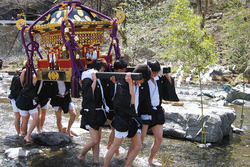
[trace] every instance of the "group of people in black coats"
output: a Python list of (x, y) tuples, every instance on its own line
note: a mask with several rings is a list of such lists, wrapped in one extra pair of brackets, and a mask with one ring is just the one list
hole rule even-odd
[[(146, 135), (148, 129), (152, 128), (155, 140), (152, 145), (148, 161), (149, 165), (156, 165), (161, 166), (161, 164), (153, 161), (154, 158), (161, 144), (163, 136), (163, 125), (165, 121), (164, 110), (161, 106), (162, 100), (180, 101), (175, 93), (174, 80), (167, 74), (160, 76), (161, 66), (157, 60), (151, 60), (147, 61), (147, 64), (140, 64), (136, 66), (132, 73), (142, 73), (142, 80), (132, 80), (131, 73), (127, 73), (124, 79), (117, 80), (114, 76), (107, 80), (103, 80), (96, 77), (96, 73), (105, 71), (107, 67), (106, 61), (101, 59), (96, 59), (93, 63), (93, 68), (82, 73), (82, 98), (83, 96), (81, 115), (82, 115), (81, 124), (81, 128), (89, 130), (90, 135), (90, 139), (84, 146), (81, 152), (78, 156), (79, 159), (83, 159), (88, 151), (91, 149), (93, 150), (93, 159), (97, 164), (99, 161), (99, 148), (100, 144), (102, 127), (106, 121), (107, 118), (111, 128), (109, 140), (107, 145), (108, 151), (105, 157), (104, 167), (108, 166), (114, 154), (119, 155), (119, 147), (125, 137), (131, 138), (132, 140), (126, 156), (126, 166), (130, 166), (142, 147), (142, 142)], [(127, 64), (123, 59), (114, 61), (114, 72), (126, 72)]]
[[(151, 128), (154, 135), (154, 141), (151, 148), (148, 160), (149, 165), (161, 166), (161, 164), (153, 160), (160, 147), (163, 137), (163, 125), (165, 121), (164, 110), (161, 105), (162, 100), (179, 101), (175, 92), (174, 81), (168, 74), (160, 75), (161, 67), (157, 60), (149, 60), (144, 64), (138, 64), (135, 68), (132, 73), (142, 73), (142, 80), (133, 80), (130, 72), (127, 72), (124, 79), (116, 79), (114, 75), (108, 79), (103, 79), (97, 78), (96, 72), (105, 72), (108, 66), (106, 60), (98, 57), (92, 64), (92, 68), (83, 72), (81, 76), (82, 103), (81, 116), (81, 128), (88, 130), (90, 135), (90, 140), (84, 146), (81, 152), (76, 158), (83, 160), (87, 152), (91, 149), (93, 150), (93, 161), (99, 164), (99, 154), (102, 129), (106, 121), (110, 124), (111, 130), (107, 146), (108, 151), (105, 157), (104, 167), (108, 167), (114, 154), (119, 155), (119, 147), (125, 137), (131, 138), (131, 142), (126, 157), (126, 166), (131, 166), (134, 160), (142, 147), (142, 143), (146, 135), (147, 131)], [(51, 82), (41, 81), (38, 83), (35, 75), (33, 75), (33, 83), (29, 85), (24, 84), (25, 69), (20, 77), (20, 93), (14, 97), (9, 97), (14, 107), (15, 105), (23, 119), (21, 127), (23, 127), (20, 132), (20, 118), (15, 120), (16, 129), (18, 134), (22, 133), (26, 135), (24, 138), (27, 142), (31, 141), (30, 135), (37, 124), (39, 124), (39, 115), (37, 107), (46, 110), (49, 100), (56, 112), (57, 118), (57, 125), (60, 133), (62, 131), (61, 116), (62, 111), (70, 114), (69, 124), (66, 133), (72, 137), (70, 129), (76, 117), (74, 106), (71, 101), (69, 84), (61, 81)], [(126, 72), (127, 62), (122, 59), (114, 61), (114, 72)], [(25, 120), (30, 114), (33, 118), (28, 132)], [(41, 130), (41, 122), (38, 129)], [(23, 106), (20, 104), (28, 104)]]
[[(69, 113), (70, 117), (66, 131), (66, 132), (71, 138), (73, 135), (71, 132), (71, 127), (74, 122), (76, 117), (76, 113), (72, 101), (70, 93), (70, 83), (61, 81), (43, 81), (37, 80), (36, 75), (30, 72), (24, 67), (20, 75), (18, 73), (18, 69), (12, 80), (10, 88), (10, 93), (8, 97), (12, 105), (15, 116), (15, 127), (18, 135), (25, 135), (24, 140), (29, 143), (31, 143), (31, 134), (36, 126), (39, 133), (44, 132), (43, 127), (45, 120), (45, 118), (49, 103), (54, 108), (57, 120), (57, 125), (59, 132), (63, 132), (62, 123), (62, 111), (65, 113)], [(28, 124), (30, 116), (33, 118), (28, 129)], [(31, 80), (31, 82), (27, 82), (27, 80)]]

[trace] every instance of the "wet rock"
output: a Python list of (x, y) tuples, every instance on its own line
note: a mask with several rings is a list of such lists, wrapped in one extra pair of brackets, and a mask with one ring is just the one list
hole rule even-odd
[[(210, 98), (215, 98), (215, 97), (214, 93), (210, 92), (203, 92), (202, 95), (205, 96), (206, 96)], [(201, 96), (201, 94), (196, 95), (199, 96)]]
[(218, 70), (213, 70), (210, 74), (210, 76), (216, 75), (221, 76), (223, 75), (223, 71), (220, 69)]
[[(200, 131), (202, 126), (202, 120), (200, 104), (198, 103), (191, 102), (183, 104), (185, 106), (172, 106), (168, 104), (164, 104), (162, 105), (165, 110), (165, 116), (166, 120), (163, 126), (164, 130), (164, 135), (178, 138), (187, 139), (193, 141), (201, 142), (201, 135)], [(229, 135), (232, 130), (231, 125), (234, 121), (236, 119), (236, 115), (234, 109), (226, 107), (219, 106), (213, 107), (208, 107), (204, 106), (204, 111), (203, 109), (204, 117), (204, 121), (206, 126), (208, 126), (207, 130), (208, 134), (206, 137), (206, 142), (218, 142), (222, 141), (223, 137)]]
[(237, 86), (231, 89), (228, 94), (226, 98), (226, 101), (231, 103), (233, 101), (237, 99), (241, 99), (245, 98), (243, 99), (250, 101), (250, 88), (246, 87), (245, 86), (245, 90), (243, 90), (243, 85), (237, 85)]
[(232, 101), (232, 104), (241, 105), (245, 104), (246, 103), (242, 101), (244, 100), (239, 99), (235, 99), (237, 100)]
[(37, 144), (39, 145), (46, 146), (62, 146), (70, 144), (72, 141), (70, 137), (66, 134), (65, 133), (53, 132), (42, 132), (44, 133), (36, 134), (32, 134), (32, 141)]
[(228, 93), (229, 93), (229, 92), (232, 88), (234, 86), (232, 86), (228, 84), (224, 84), (222, 87), (222, 89)]
[(211, 143), (207, 143), (205, 144), (199, 144), (199, 146), (197, 147), (202, 148), (208, 148), (212, 146), (212, 144)]
[(5, 151), (4, 153), (7, 157), (8, 158), (12, 159), (16, 159), (20, 157), (26, 157), (30, 156), (34, 154), (41, 154), (44, 152), (39, 149), (35, 149), (25, 150), (24, 148), (20, 147), (17, 148), (11, 148)]
[(244, 134), (244, 130), (236, 127), (233, 125), (231, 125), (232, 128), (234, 133), (240, 134)]

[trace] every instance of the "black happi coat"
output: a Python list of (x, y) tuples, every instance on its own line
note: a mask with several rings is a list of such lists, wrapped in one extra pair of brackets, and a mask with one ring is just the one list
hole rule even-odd
[(21, 90), (19, 95), (16, 100), (16, 106), (21, 110), (27, 110), (25, 111), (31, 110), (37, 107), (38, 104), (37, 103), (35, 99), (36, 99), (37, 95), (38, 84), (34, 85), (35, 84), (24, 84), (22, 89)]
[(98, 110), (101, 108), (105, 108), (103, 105), (101, 89), (99, 84), (98, 81), (97, 81), (95, 90), (93, 95), (92, 85), (93, 81), (89, 78), (85, 78), (82, 82), (82, 99), (83, 97), (82, 104), (82, 109), (80, 112), (80, 113), (82, 116), (81, 124), (81, 128), (86, 128), (83, 126), (88, 125), (93, 128), (93, 129), (98, 130), (100, 126), (103, 126), (106, 121), (106, 117), (103, 110)]
[(60, 106), (62, 109), (64, 113), (68, 113), (69, 107), (69, 103), (72, 101), (70, 93), (70, 83), (68, 82), (64, 82), (65, 84), (65, 89), (66, 87), (65, 94), (62, 98), (59, 94), (58, 84), (59, 83), (55, 82), (53, 84), (53, 94), (51, 98), (50, 104), (54, 107), (56, 106)]
[[(162, 99), (170, 101), (179, 101), (179, 99), (176, 94), (175, 91), (174, 79), (172, 77), (172, 86), (166, 77), (164, 76), (161, 77), (160, 76), (158, 81), (157, 79), (158, 90), (159, 92), (159, 97), (160, 103), (157, 109), (161, 109), (162, 111), (161, 103), (162, 105)], [(148, 83), (148, 81), (145, 81), (140, 87), (139, 105), (138, 114), (139, 116), (147, 114), (149, 115), (153, 115), (154, 111), (152, 108), (153, 107), (151, 103), (149, 86)]]
[(42, 86), (40, 92), (38, 92), (38, 100), (39, 100), (38, 102), (40, 105), (42, 107), (46, 105), (48, 103), (49, 99), (58, 94), (58, 89), (57, 82), (49, 81), (38, 81), (39, 84), (38, 84), (40, 88), (40, 84), (42, 84)]
[(106, 112), (107, 118), (108, 120), (112, 120), (115, 114), (113, 103), (114, 94), (115, 90), (115, 84), (109, 79), (105, 79), (103, 83), (104, 95), (106, 101), (106, 105), (107, 104), (109, 108), (109, 112), (107, 114)]
[(22, 86), (20, 78), (21, 77), (17, 74), (18, 75), (14, 75), (12, 79), (10, 89), (10, 93), (8, 97), (9, 99), (13, 99), (16, 100), (19, 95), (20, 91), (22, 90)]
[(112, 126), (118, 131), (123, 132), (129, 131), (128, 137), (133, 137), (136, 133), (139, 128), (141, 128), (141, 123), (140, 119), (137, 115), (136, 113), (134, 103), (132, 106), (131, 103), (131, 96), (129, 90), (129, 84), (124, 80), (126, 79), (120, 79), (117, 84), (117, 88), (116, 93), (114, 99), (114, 108), (116, 113), (114, 117), (112, 122)]
[(106, 101), (106, 103), (108, 106), (110, 110), (114, 110), (113, 103), (114, 94), (115, 84), (111, 81), (108, 79), (104, 79), (106, 80), (101, 80), (103, 81), (102, 83), (104, 92), (104, 96)]

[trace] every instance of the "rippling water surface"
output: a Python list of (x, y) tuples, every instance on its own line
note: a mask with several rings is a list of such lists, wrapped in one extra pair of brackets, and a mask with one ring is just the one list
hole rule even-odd
[[(4, 73), (0, 73), (0, 77), (4, 78), (0, 82), (0, 132), (0, 166), (35, 166), (33, 167), (44, 166), (51, 167), (56, 166), (60, 167), (75, 166), (103, 166), (105, 155), (107, 151), (105, 146), (109, 136), (110, 129), (106, 127), (103, 130), (100, 149), (100, 164), (93, 164), (92, 153), (91, 151), (87, 153), (85, 161), (80, 161), (76, 158), (83, 146), (89, 139), (89, 133), (79, 128), (80, 117), (79, 113), (81, 106), (81, 99), (73, 99), (76, 109), (78, 115), (73, 128), (80, 135), (77, 137), (73, 137), (73, 142), (69, 145), (61, 148), (59, 147), (43, 147), (33, 144), (27, 144), (23, 142), (22, 138), (15, 136), (16, 134), (14, 123), (14, 114), (7, 98), (11, 77)], [(176, 139), (168, 138), (164, 138), (160, 149), (157, 154), (156, 159), (164, 165), (162, 166), (180, 167), (184, 166), (195, 167), (220, 166), (218, 167), (250, 166), (250, 134), (249, 130), (250, 124), (250, 108), (248, 105), (245, 109), (245, 118), (243, 128), (245, 130), (245, 134), (241, 135), (237, 134), (232, 134), (224, 139), (222, 143), (212, 143), (212, 147), (205, 149), (198, 148), (199, 143)], [(4, 154), (6, 149), (20, 147), (24, 149), (38, 148), (43, 151), (43, 155), (34, 155), (28, 158), (8, 159)], [(148, 135), (143, 144), (143, 148), (132, 165), (136, 167), (142, 167), (147, 166), (147, 159), (153, 139), (153, 136)], [(117, 167), (124, 166), (125, 163), (124, 158), (128, 149), (130, 140), (129, 139), (125, 139), (120, 148), (120, 156), (112, 159), (110, 167)], [(50, 106), (47, 113), (44, 127), (45, 131), (57, 131), (56, 122), (56, 118), (53, 110)], [(236, 121), (234, 123), (235, 127), (240, 127), (240, 122), (241, 106), (229, 106), (234, 107), (237, 115)], [(187, 96), (179, 95), (180, 99), (184, 101), (191, 100), (199, 100), (196, 96)], [(187, 87), (183, 88), (177, 88), (177, 93), (181, 91), (196, 90), (198, 93), (198, 88), (192, 87)], [(66, 127), (69, 117), (67, 114), (63, 116), (63, 123)], [(209, 88), (207, 89), (217, 91), (217, 88)], [(36, 128), (32, 133), (37, 133)]]

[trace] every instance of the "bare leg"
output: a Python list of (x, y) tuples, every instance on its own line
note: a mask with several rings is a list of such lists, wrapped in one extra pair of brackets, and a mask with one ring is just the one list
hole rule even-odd
[(41, 109), (40, 107), (37, 107), (38, 113), (38, 118), (37, 129), (38, 133), (41, 133), (40, 121), (40, 117)]
[(57, 120), (57, 123), (58, 131), (62, 133), (63, 132), (62, 127), (62, 109), (63, 108), (59, 107), (58, 111), (55, 111)]
[(156, 154), (159, 149), (163, 139), (163, 125), (157, 125), (152, 128), (152, 129), (154, 136), (154, 141), (151, 147), (151, 150), (149, 156), (148, 161), (150, 165), (158, 166), (162, 166), (163, 165), (159, 163), (155, 163), (153, 162), (153, 158), (154, 158)]
[(22, 134), (25, 135), (27, 134), (27, 128), (28, 130), (27, 126), (28, 128), (29, 115), (27, 116), (22, 116), (22, 126), (21, 124), (22, 128)]
[(127, 160), (125, 165), (126, 167), (130, 167), (132, 163), (141, 149), (142, 147), (141, 138), (140, 133), (137, 132), (133, 138), (132, 137), (133, 148), (130, 152), (127, 157)]
[(111, 160), (116, 150), (120, 148), (119, 147), (123, 140), (123, 138), (116, 138), (115, 136), (114, 141), (110, 148), (106, 154), (105, 158), (104, 167), (108, 167)]
[(144, 125), (143, 123), (142, 128), (141, 140), (143, 143), (145, 136), (146, 138), (147, 132), (149, 125)]
[(107, 146), (108, 151), (113, 142), (114, 138), (114, 132), (112, 131), (112, 127), (111, 122), (108, 118), (107, 120), (111, 128), (111, 132), (110, 132), (108, 141)]
[[(143, 142), (143, 141), (146, 136), (146, 135), (149, 125), (142, 125), (142, 131), (141, 138), (141, 142)], [(135, 143), (131, 142), (130, 146), (125, 159), (127, 160), (129, 153), (130, 155), (131, 150), (133, 150), (134, 144)]]
[(24, 138), (24, 141), (25, 139), (28, 143), (31, 139), (30, 136), (32, 132), (37, 125), (38, 121), (38, 113), (34, 113), (31, 115), (33, 119), (32, 120), (30, 127), (27, 134)]
[(91, 137), (90, 141), (87, 142), (81, 152), (78, 156), (78, 159), (82, 159), (84, 158), (86, 153), (87, 153), (92, 147), (94, 151), (94, 148), (93, 147), (98, 144), (99, 144), (100, 139), (99, 138), (99, 131), (95, 130), (92, 128), (89, 129), (90, 137)]
[(41, 109), (40, 123), (41, 132), (42, 130), (43, 132), (43, 127), (45, 120), (47, 109)]
[(17, 135), (20, 135), (21, 134), (20, 125), (20, 120), (21, 116), (20, 116), (19, 112), (14, 112), (15, 116), (15, 128), (17, 132)]
[(98, 140), (99, 138), (98, 144), (94, 145), (93, 150), (93, 159), (95, 163), (99, 163), (99, 156), (100, 144), (101, 134), (102, 128), (100, 127), (98, 131)]
[(127, 154), (125, 158), (125, 160), (127, 160), (129, 153), (130, 155), (131, 150), (133, 150), (134, 145), (133, 141), (131, 141)]
[[(144, 125), (143, 123), (142, 127), (141, 140), (142, 143), (143, 141), (146, 136), (146, 135), (149, 125)], [(131, 142), (130, 146), (125, 159), (127, 160), (128, 155), (130, 154), (131, 150), (133, 150), (134, 144), (135, 143)]]
[(71, 137), (75, 136), (71, 133), (71, 128), (73, 123), (74, 123), (76, 117), (76, 113), (74, 109), (74, 108), (71, 110), (69, 110), (70, 118), (68, 123), (68, 127), (66, 131), (66, 135), (67, 134)]
[[(111, 133), (110, 131), (109, 139), (107, 145), (107, 149), (109, 150), (114, 140), (115, 134), (115, 130), (112, 126), (111, 124), (111, 120), (108, 120), (108, 122), (111, 128)], [(119, 147), (115, 152), (116, 156), (119, 156), (120, 152), (119, 154)]]

